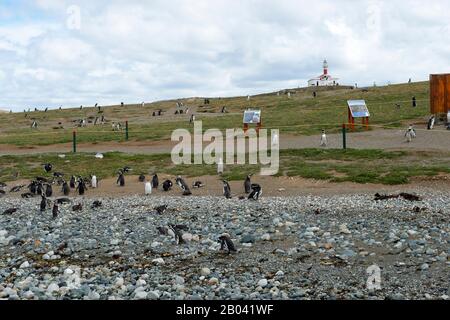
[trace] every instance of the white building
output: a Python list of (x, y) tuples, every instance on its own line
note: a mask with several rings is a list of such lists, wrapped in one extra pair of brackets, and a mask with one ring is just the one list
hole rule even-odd
[(338, 80), (340, 79), (332, 77), (328, 72), (328, 65), (327, 60), (324, 60), (323, 67), (323, 73), (322, 75), (315, 78), (309, 80), (308, 82), (308, 86), (312, 87), (313, 86), (335, 86), (339, 85)]

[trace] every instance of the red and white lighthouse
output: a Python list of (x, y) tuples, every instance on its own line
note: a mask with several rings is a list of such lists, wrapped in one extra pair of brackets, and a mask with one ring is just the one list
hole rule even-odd
[(323, 62), (323, 74), (315, 78), (309, 80), (308, 82), (308, 86), (337, 86), (339, 85), (338, 80), (340, 79), (332, 77), (329, 73), (329, 67), (326, 58)]
[(324, 74), (323, 72), (324, 75), (328, 75), (328, 64), (327, 60), (324, 60), (323, 64), (323, 68), (324, 72), (323, 70)]

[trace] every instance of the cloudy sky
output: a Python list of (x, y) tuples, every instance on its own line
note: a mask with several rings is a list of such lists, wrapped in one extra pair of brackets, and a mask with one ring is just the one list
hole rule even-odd
[(308, 79), (321, 73), (322, 59), (328, 58), (331, 74), (340, 78), (340, 83), (366, 85), (405, 82), (410, 78), (425, 81), (430, 73), (450, 72), (450, 2), (446, 0), (436, 1), (419, 1), (251, 0), (69, 0), (0, 0), (0, 108), (17, 110), (37, 106), (63, 107), (124, 102), (154, 101), (162, 99), (195, 96), (227, 96), (252, 94), (292, 87), (305, 86)]

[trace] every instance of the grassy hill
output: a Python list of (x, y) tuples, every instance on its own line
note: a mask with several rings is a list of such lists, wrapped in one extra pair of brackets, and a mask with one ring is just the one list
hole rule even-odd
[[(319, 133), (323, 128), (335, 133), (347, 119), (346, 101), (350, 99), (366, 99), (371, 113), (371, 125), (383, 127), (397, 127), (403, 125), (406, 120), (424, 121), (429, 113), (429, 82), (420, 83), (404, 84), (353, 90), (347, 87), (335, 88), (311, 88), (291, 89), (292, 95), (288, 98), (286, 90), (279, 95), (272, 93), (253, 96), (249, 102), (246, 97), (220, 98), (210, 98), (210, 104), (204, 105), (204, 98), (192, 98), (157, 102), (144, 105), (131, 105), (102, 107), (100, 111), (93, 107), (80, 108), (7, 114), (0, 114), (0, 144), (8, 144), (20, 146), (35, 145), (46, 145), (71, 142), (76, 120), (105, 116), (107, 124), (103, 126), (94, 126), (90, 124), (85, 128), (77, 128), (79, 142), (87, 142), (98, 143), (106, 141), (125, 141), (124, 132), (112, 132), (111, 123), (129, 121), (130, 133), (130, 140), (162, 140), (169, 139), (173, 129), (184, 128), (191, 129), (189, 122), (189, 115), (175, 115), (176, 101), (181, 101), (195, 113), (197, 120), (203, 120), (203, 130), (214, 128), (222, 129), (242, 128), (242, 112), (249, 107), (262, 109), (263, 125), (267, 128), (279, 128), (282, 133), (298, 135), (310, 135)], [(418, 108), (411, 108), (411, 99), (414, 95), (418, 99)], [(153, 112), (160, 109), (164, 111), (162, 117), (152, 117)], [(38, 129), (29, 128), (34, 118), (40, 124)], [(219, 113), (223, 106), (227, 106), (228, 114)], [(313, 98), (313, 90), (317, 90), (317, 97)], [(395, 107), (400, 104), (400, 108)]]

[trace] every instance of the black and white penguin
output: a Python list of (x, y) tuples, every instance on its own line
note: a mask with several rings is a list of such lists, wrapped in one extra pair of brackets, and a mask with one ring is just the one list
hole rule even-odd
[(46, 173), (47, 171), (47, 173), (51, 172), (53, 167), (52, 164), (48, 163), (46, 164), (44, 164), (44, 169)]
[(58, 172), (54, 172), (53, 175), (55, 178), (63, 178), (64, 177), (64, 173)]
[(72, 176), (69, 182), (70, 184), (70, 188), (75, 189), (76, 187), (76, 180), (75, 176)]
[(168, 206), (169, 205), (162, 205), (157, 207), (156, 206), (155, 210), (157, 213), (161, 215), (162, 214), (167, 210)]
[(200, 189), (198, 188), (203, 188), (204, 186), (204, 184), (200, 181), (196, 181), (195, 183), (194, 181), (193, 188)]
[(143, 182), (145, 182), (146, 178), (144, 174), (141, 174), (138, 179), (138, 181), (142, 183)]
[(123, 171), (121, 171), (123, 170), (119, 171), (118, 180), (117, 178), (116, 185), (117, 183), (120, 187), (124, 187), (125, 185), (125, 179)]
[(230, 254), (233, 252), (237, 252), (236, 248), (229, 234), (225, 233), (219, 237), (219, 242), (221, 245), (220, 251), (228, 251), (228, 254)]
[(94, 201), (91, 207), (93, 209), (97, 208), (102, 207), (102, 202), (97, 200), (95, 201)]
[(171, 180), (167, 180), (163, 182), (163, 190), (166, 192), (170, 191), (173, 186), (173, 184)]
[(92, 175), (91, 178), (91, 187), (93, 188), (97, 188), (98, 186), (98, 180), (96, 176), (94, 175)]
[(176, 178), (176, 182), (179, 187), (183, 190), (183, 194), (184, 196), (188, 196), (192, 194), (188, 186), (184, 180), (179, 176)]
[(18, 185), (20, 186), (16, 186), (10, 189), (11, 194), (12, 193), (16, 193), (22, 190), (24, 186), (25, 185)]
[(70, 189), (68, 184), (65, 180), (62, 185), (62, 191), (65, 196), (68, 196), (70, 192)]
[(428, 128), (428, 130), (432, 130), (434, 128), (435, 122), (435, 116), (433, 116), (435, 115), (431, 116), (428, 122), (427, 130)]
[(154, 174), (153, 178), (152, 179), (152, 187), (155, 189), (157, 189), (159, 185), (159, 179), (157, 174)]
[(52, 197), (53, 193), (52, 187), (51, 184), (47, 184), (46, 186), (45, 193), (46, 197)]
[(323, 147), (327, 147), (328, 143), (327, 135), (326, 134), (325, 130), (322, 130), (321, 138), (320, 142), (320, 146)]
[(260, 185), (258, 184), (252, 184), (251, 189), (252, 187), (252, 191), (248, 198), (249, 199), (256, 200), (260, 199), (259, 198), (262, 194), (262, 189)]
[(59, 202), (55, 201), (53, 206), (52, 213), (53, 219), (56, 219), (57, 218), (59, 213), (59, 208), (58, 203)]
[(231, 192), (231, 188), (228, 182), (224, 180), (223, 181), (223, 193), (224, 195), (227, 199), (231, 199), (232, 197)]
[(176, 244), (184, 244), (185, 242), (183, 238), (183, 236), (182, 229), (177, 226), (178, 225), (169, 224), (169, 230), (173, 232)]
[(80, 204), (75, 205), (72, 207), (72, 211), (77, 212), (81, 212), (83, 210), (83, 206), (80, 202)]
[(80, 196), (84, 195), (87, 188), (85, 183), (83, 179), (83, 178), (80, 177), (78, 180), (78, 184), (76, 189), (78, 190)]
[(41, 195), (40, 210), (42, 212), (44, 212), (46, 210), (47, 204), (47, 200), (45, 196), (46, 195)]
[(38, 182), (36, 188), (36, 194), (39, 195), (43, 194), (43, 186), (41, 182)]
[(251, 175), (248, 175), (245, 180), (244, 185), (245, 193), (248, 194), (251, 192)]

